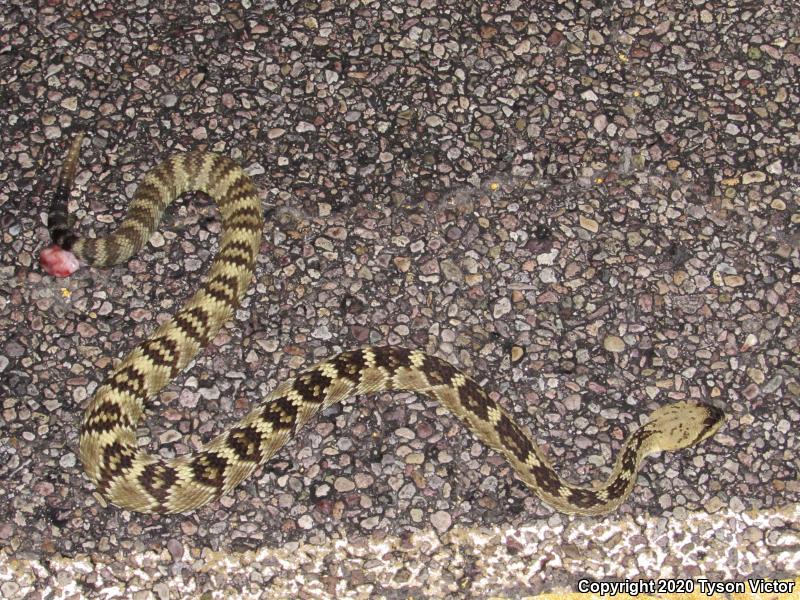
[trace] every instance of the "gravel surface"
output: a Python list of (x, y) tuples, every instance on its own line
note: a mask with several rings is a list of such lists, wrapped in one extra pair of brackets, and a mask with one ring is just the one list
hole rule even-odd
[[(579, 579), (792, 577), (800, 573), (798, 297), (800, 293), (800, 32), (794, 3), (684, 2), (534, 3), (402, 1), (189, 3), (13, 2), (0, 6), (0, 390), (2, 405), (0, 448), (0, 596), (10, 598), (361, 597), (490, 597), (576, 590)], [(41, 272), (36, 255), (47, 242), (46, 211), (68, 140), (77, 130), (88, 133), (71, 208), (84, 232), (106, 230), (121, 220), (141, 174), (174, 151), (202, 147), (233, 157), (255, 178), (269, 216), (255, 282), (236, 316), (188, 371), (155, 400), (141, 441), (164, 456), (187, 453), (244, 414), (250, 404), (298, 369), (342, 349), (378, 342), (423, 348), (468, 370), (532, 431), (561, 473), (576, 483), (603, 479), (626, 434), (656, 407), (677, 399), (703, 399), (725, 410), (728, 420), (719, 434), (698, 448), (649, 460), (628, 503), (604, 519), (559, 515), (530, 494), (496, 453), (487, 450), (436, 404), (410, 394), (383, 394), (330, 408), (254, 477), (226, 497), (189, 516), (153, 517), (102, 507), (76, 456), (81, 409), (116, 359), (170, 315), (198, 284), (217, 246), (220, 223), (210, 200), (186, 197), (140, 255), (114, 270), (85, 269), (63, 281)]]

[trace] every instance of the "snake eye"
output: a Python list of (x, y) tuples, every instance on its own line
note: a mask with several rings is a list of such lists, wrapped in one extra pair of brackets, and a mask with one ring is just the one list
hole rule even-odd
[(710, 437), (720, 428), (724, 421), (724, 412), (720, 409), (712, 405), (708, 405), (704, 404), (703, 407), (707, 413), (705, 418), (700, 426), (700, 430), (691, 445), (697, 444), (697, 443)]
[(708, 415), (704, 422), (704, 429), (705, 427), (703, 438), (707, 437), (714, 433), (724, 422), (725, 416), (723, 410), (711, 405), (707, 405)]

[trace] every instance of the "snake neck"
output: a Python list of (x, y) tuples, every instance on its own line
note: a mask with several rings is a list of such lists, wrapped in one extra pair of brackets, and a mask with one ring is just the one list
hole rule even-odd
[(574, 485), (565, 480), (558, 474), (536, 446), (518, 467), (523, 482), (546, 502), (563, 513), (591, 516), (606, 514), (618, 508), (630, 494), (635, 484), (641, 462), (651, 451), (653, 433), (647, 424), (636, 430), (625, 442), (616, 457), (610, 475), (603, 483), (593, 486)]

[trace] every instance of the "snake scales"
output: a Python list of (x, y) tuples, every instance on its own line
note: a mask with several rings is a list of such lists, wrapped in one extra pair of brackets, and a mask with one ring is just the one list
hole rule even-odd
[(561, 512), (591, 515), (606, 513), (618, 507), (632, 491), (642, 459), (652, 452), (689, 447), (713, 435), (724, 421), (723, 413), (714, 406), (680, 402), (656, 409), (647, 423), (628, 436), (605, 483), (592, 488), (569, 485), (554, 471), (532, 438), (472, 379), (438, 357), (398, 347), (367, 347), (338, 354), (285, 381), (243, 418), (196, 453), (167, 460), (138, 449), (136, 431), (146, 400), (161, 390), (213, 338), (238, 305), (252, 278), (263, 225), (262, 206), (252, 182), (234, 162), (221, 156), (200, 152), (176, 154), (145, 175), (123, 222), (110, 236), (83, 239), (73, 233), (73, 219), (67, 215), (67, 201), (76, 169), (82, 136), (73, 141), (64, 164), (47, 220), (53, 245), (43, 250), (39, 261), (47, 272), (66, 277), (79, 267), (78, 259), (100, 268), (118, 264), (133, 256), (155, 231), (168, 204), (188, 190), (204, 191), (218, 203), (224, 228), (220, 249), (199, 291), (166, 323), (128, 354), (106, 379), (86, 407), (80, 434), (80, 456), (85, 470), (105, 499), (121, 507), (142, 512), (171, 513), (191, 511), (225, 494), (275, 454), (304, 425), (323, 408), (352, 396), (389, 390), (406, 390), (425, 394), (441, 402), (484, 443), (502, 454), (523, 482), (544, 501)]

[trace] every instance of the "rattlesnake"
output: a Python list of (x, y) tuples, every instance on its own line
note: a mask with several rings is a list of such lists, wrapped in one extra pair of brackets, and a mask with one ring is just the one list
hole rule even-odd
[(230, 159), (206, 152), (175, 154), (145, 175), (125, 218), (113, 234), (98, 238), (76, 237), (66, 207), (77, 164), (82, 136), (76, 136), (66, 156), (47, 220), (53, 245), (41, 252), (40, 263), (52, 275), (67, 276), (79, 267), (79, 259), (98, 268), (119, 264), (134, 255), (156, 229), (167, 205), (189, 189), (209, 194), (218, 204), (224, 228), (220, 248), (200, 289), (173, 317), (123, 359), (101, 385), (85, 410), (80, 435), (80, 455), (85, 471), (105, 499), (121, 507), (142, 512), (171, 513), (191, 511), (225, 494), (270, 458), (321, 409), (352, 396), (389, 390), (406, 390), (425, 394), (444, 404), (478, 439), (504, 456), (518, 476), (537, 496), (561, 512), (594, 515), (608, 512), (619, 506), (632, 491), (642, 459), (652, 452), (689, 447), (713, 435), (723, 423), (723, 412), (710, 405), (679, 402), (656, 409), (647, 423), (634, 431), (626, 440), (605, 483), (597, 487), (577, 487), (566, 482), (555, 472), (534, 441), (477, 382), (440, 357), (399, 347), (367, 347), (340, 353), (283, 382), (247, 415), (196, 453), (166, 460), (137, 448), (136, 426), (143, 413), (145, 401), (175, 377), (216, 334), (237, 307), (252, 278), (263, 225), (262, 206), (251, 179)]

